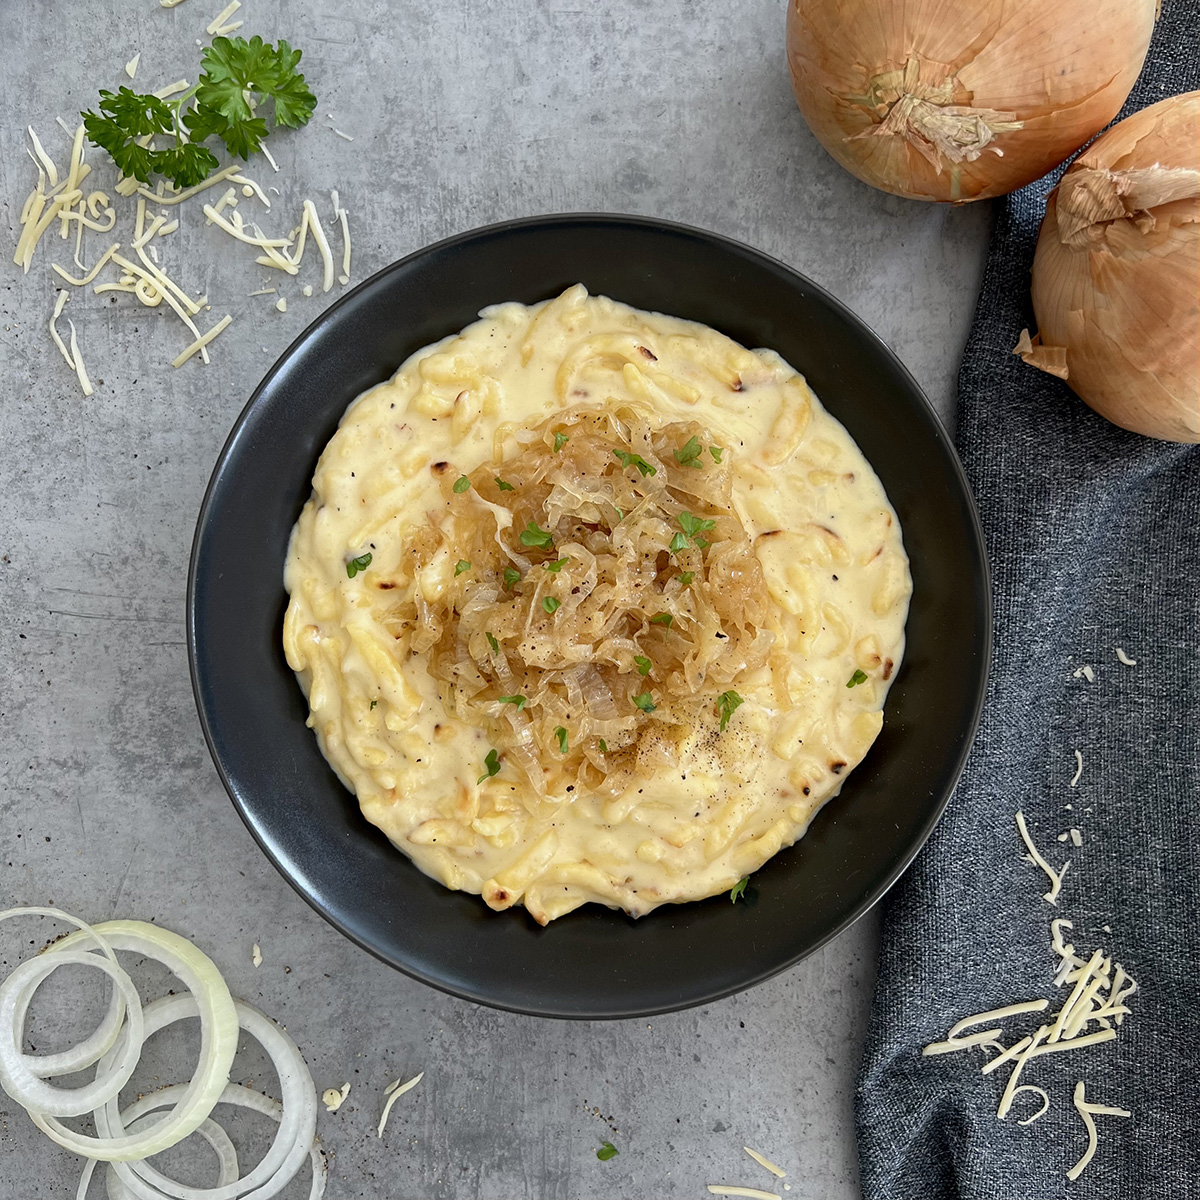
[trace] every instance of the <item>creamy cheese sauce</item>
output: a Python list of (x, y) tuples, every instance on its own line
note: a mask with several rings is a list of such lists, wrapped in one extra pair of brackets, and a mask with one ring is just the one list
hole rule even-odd
[[(878, 479), (845, 429), (822, 408), (799, 374), (772, 350), (748, 351), (710, 328), (591, 296), (578, 284), (553, 301), (528, 307), (513, 302), (489, 308), (465, 331), (413, 354), (392, 379), (352, 403), (314, 471), (313, 492), (293, 532), (284, 575), (289, 597), (283, 646), (311, 706), (309, 720), (324, 754), (370, 820), (424, 871), (451, 888), (478, 893), (495, 909), (521, 902), (542, 924), (591, 900), (641, 916), (662, 903), (695, 900), (727, 890), (797, 838), (864, 756), (882, 727), (884, 699), (901, 661), (911, 583), (898, 522)], [(639, 779), (615, 796), (594, 794), (548, 775), (547, 795), (538, 797), (520, 772), (508, 767), (480, 781), (492, 743), (487, 730), (454, 718), (424, 655), (402, 650), (386, 619), (394, 603), (419, 588), (431, 599), (452, 585), (454, 562), (445, 555), (412, 576), (404, 565), (422, 531), (456, 521), (442, 480), (518, 453), (520, 432), (581, 401), (648, 406), (659, 422), (697, 421), (731, 457), (734, 508), (752, 541), (771, 597), (772, 664), (743, 675), (734, 685), (744, 701), (720, 732), (716, 715), (687, 736), (677, 766)], [(475, 498), (479, 521), (504, 520)]]

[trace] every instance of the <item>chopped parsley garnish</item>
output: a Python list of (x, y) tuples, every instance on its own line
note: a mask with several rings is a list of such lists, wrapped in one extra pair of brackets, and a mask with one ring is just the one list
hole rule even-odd
[(504, 586), (507, 590), (511, 590), (521, 579), (521, 572), (517, 569), (513, 567), (506, 567), (503, 573)]
[(682, 448), (674, 451), (674, 457), (681, 466), (688, 466), (700, 469), (703, 464), (699, 461), (702, 451), (702, 447), (698, 437), (692, 436)]
[(599, 747), (602, 753), (607, 753), (608, 748), (605, 739), (601, 738), (599, 740)]
[(655, 711), (656, 706), (653, 702), (653, 697), (651, 692), (647, 691), (633, 697), (633, 702), (636, 707), (642, 711), (648, 713)]
[(455, 567), (455, 577), (471, 569), (471, 563), (466, 560), (458, 560)]
[(365, 571), (372, 561), (372, 554), (368, 552), (347, 562), (346, 567), (346, 571), (348, 578), (353, 578), (359, 573)]
[(554, 435), (554, 444), (553, 448), (555, 453), (559, 453), (570, 439), (568, 435), (559, 432)]
[(713, 446), (709, 448), (709, 453), (716, 464), (721, 464), (722, 460), (723, 448)]
[(470, 489), (471, 485), (470, 479), (466, 475), (462, 475), (455, 480), (451, 490), (456, 494), (461, 494)]
[(514, 491), (516, 487), (504, 480), (499, 476), (495, 476), (494, 480), (498, 488), (502, 492)]
[(860, 669), (856, 669), (845, 686), (851, 688), (861, 684), (868, 680), (868, 676)]
[(568, 754), (568, 736), (567, 731), (564, 727), (560, 726), (555, 728), (554, 735), (557, 739), (560, 753), (564, 755)]
[(633, 660), (640, 675), (644, 677), (648, 675), (652, 669), (653, 665), (651, 658), (643, 656), (635, 656)]
[(680, 513), (677, 519), (679, 524), (687, 536), (697, 540), (698, 545), (707, 545), (707, 542), (697, 536), (715, 529), (715, 520), (698, 518), (686, 511)]
[(527, 698), (523, 695), (510, 695), (497, 697), (500, 704), (515, 704), (517, 711), (521, 711), (527, 702)]
[(540, 528), (536, 522), (530, 521), (525, 530), (520, 533), (519, 540), (522, 545), (529, 547), (538, 547), (544, 549), (552, 548), (553, 536), (551, 532)]
[(376, 699), (372, 699), (369, 706), (369, 711), (373, 711), (376, 707), (378, 702)]
[(671, 553), (678, 553), (689, 545), (687, 537), (682, 533), (676, 533), (672, 538), (669, 544), (669, 549)]
[(559, 572), (570, 560), (569, 556), (554, 561), (543, 564), (543, 569), (555, 573)]
[(660, 613), (650, 618), (650, 624), (659, 624), (664, 626), (669, 629), (673, 622), (673, 615), (668, 613)]
[(687, 571), (680, 574), (679, 578), (683, 586), (689, 586), (693, 581), (695, 573), (691, 571)]
[(614, 449), (613, 454), (622, 463), (623, 467), (635, 466), (643, 477), (656, 475), (656, 468), (650, 464), (640, 455)]
[(737, 708), (741, 706), (744, 702), (743, 698), (735, 691), (730, 690), (721, 693), (717, 698), (717, 711), (720, 718), (720, 731), (724, 731), (728, 722)]
[(625, 515), (623, 510), (621, 508), (614, 505), (614, 507), (618, 515), (619, 520), (623, 520)]
[(491, 749), (485, 758), (485, 772), (477, 779), (477, 784), (481, 784), (486, 780), (498, 774), (501, 768), (498, 753), (495, 749)]
[(491, 632), (486, 632), (486, 638), (493, 653), (500, 653), (500, 646), (497, 640)]
[(735, 903), (744, 897), (749, 877), (744, 875), (731, 889), (729, 894), (731, 902)]
[(612, 1143), (605, 1141), (602, 1145), (596, 1152), (597, 1158), (602, 1161), (606, 1161), (616, 1156), (619, 1152)]
[(549, 614), (553, 614), (561, 606), (561, 602), (557, 599), (551, 596), (543, 597), (542, 604), (543, 609)]

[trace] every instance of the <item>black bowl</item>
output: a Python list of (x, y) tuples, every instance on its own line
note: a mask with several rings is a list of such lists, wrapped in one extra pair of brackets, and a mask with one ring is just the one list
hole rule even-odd
[[(584, 1018), (637, 1017), (711, 1001), (767, 979), (815, 950), (862, 914), (896, 880), (928, 836), (949, 798), (976, 729), (986, 677), (991, 629), (987, 567), (977, 516), (957, 457), (931, 407), (901, 363), (849, 310), (804, 277), (753, 249), (709, 233), (646, 218), (575, 215), (508, 222), (446, 240), (386, 268), (339, 300), (293, 343), (253, 394), (220, 455), (199, 515), (189, 573), (188, 630), (192, 679), (203, 729), (219, 773), (239, 813), (270, 859), (306, 900), (346, 935), (393, 966), (435, 987), (484, 1004), (539, 1015)], [(755, 873), (743, 903), (724, 897), (660, 909), (640, 920), (590, 905), (541, 929), (521, 910), (493, 914), (478, 897), (449, 891), (420, 872), (367, 821), (324, 760), (306, 723), (307, 706), (282, 653), (283, 567), (290, 530), (308, 496), (315, 463), (348, 404), (361, 392), (389, 378), (412, 352), (469, 324), (486, 304), (541, 301), (580, 281), (593, 293), (708, 324), (750, 347), (772, 347), (803, 373), (826, 407), (845, 424), (881, 478), (900, 517), (914, 581), (905, 659), (889, 696), (883, 733), (804, 838)]]

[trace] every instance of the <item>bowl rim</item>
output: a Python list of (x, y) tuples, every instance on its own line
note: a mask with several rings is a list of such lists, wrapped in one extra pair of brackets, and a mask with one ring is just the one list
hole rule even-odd
[[(752, 988), (786, 971), (822, 948), (867, 914), (899, 880), (928, 841), (957, 788), (979, 730), (991, 672), (994, 630), (994, 605), (986, 539), (974, 494), (951, 436), (921, 386), (896, 353), (861, 317), (826, 289), (781, 260), (732, 237), (684, 223), (646, 216), (587, 211), (528, 216), (475, 227), (422, 246), (384, 267), (340, 295), (293, 339), (258, 382), (233, 424), (218, 453), (199, 508), (189, 558), (186, 593), (186, 641), (193, 698), (209, 756), (238, 815), (268, 860), (309, 906), (350, 941), (394, 969), (442, 993), (492, 1008), (531, 1016), (575, 1020), (634, 1019), (688, 1009), (713, 1002)], [(718, 244), (737, 255), (791, 277), (854, 329), (856, 334), (874, 344), (917, 399), (923, 415), (943, 441), (978, 555), (982, 639), (974, 698), (962, 738), (946, 776), (943, 793), (904, 852), (873, 888), (821, 937), (802, 951), (739, 979), (678, 1003), (571, 1012), (499, 1001), (472, 987), (452, 986), (360, 937), (296, 880), (258, 828), (243, 805), (216, 748), (215, 737), (201, 697), (199, 654), (196, 637), (197, 568), (223, 469), (259, 399), (292, 356), (336, 319), (338, 313), (361, 294), (422, 258), (484, 237), (541, 227), (598, 225), (669, 233)]]

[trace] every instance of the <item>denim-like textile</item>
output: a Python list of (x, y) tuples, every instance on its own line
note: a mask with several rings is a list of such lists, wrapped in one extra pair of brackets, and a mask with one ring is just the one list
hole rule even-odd
[[(981, 729), (964, 776), (928, 846), (886, 900), (876, 999), (857, 1095), (857, 1131), (865, 1200), (1036, 1200), (1094, 1197), (1109, 1200), (1187, 1200), (1200, 1194), (1200, 745), (1197, 631), (1200, 621), (1200, 448), (1155, 442), (1120, 430), (1093, 413), (1060, 381), (1026, 366), (1010, 353), (1023, 326), (1033, 328), (1028, 276), (1046, 193), (1061, 172), (1006, 199), (998, 217), (973, 329), (959, 377), (958, 447), (978, 502), (993, 572), (995, 651)], [(1046, 997), (1056, 1011), (1068, 992), (1054, 988), (1049, 922), (1057, 916), (1075, 921), (1069, 938), (1084, 957), (1103, 946), (1140, 984), (1115, 1042), (1030, 1060), (1021, 1080), (1047, 1089), (1052, 1107), (1036, 1124), (1019, 1125), (1041, 1102), (1025, 1093), (1004, 1122), (995, 1115), (1008, 1070), (982, 1075), (983, 1051), (922, 1058), (921, 1046), (943, 1038), (957, 1018), (1013, 1002)], [(1198, 0), (1167, 0), (1142, 78), (1122, 115), (1198, 85)], [(1132, 1119), (1098, 1115), (1099, 1148), (1087, 1171), (1073, 1184), (1065, 1176), (1088, 1144), (1071, 1092), (1082, 1078), (1090, 1101), (1131, 1109)], [(1023, 858), (1013, 813), (1023, 809), (1036, 845), (1055, 868), (1071, 859), (1056, 908), (1042, 900), (1050, 881)], [(1006, 1046), (1041, 1022), (1037, 1014), (1005, 1021)], [(1072, 826), (1082, 831), (1082, 847), (1056, 839)], [(1079, 750), (1085, 763), (1076, 788), (1070, 787)], [(1118, 661), (1118, 646), (1138, 662), (1133, 668)], [(1074, 674), (1087, 663), (1095, 681)]]

